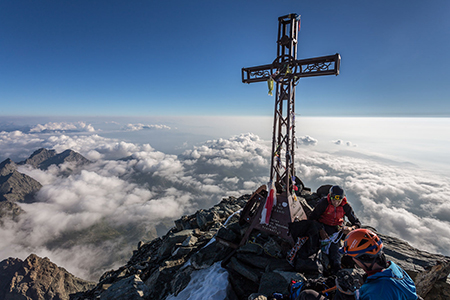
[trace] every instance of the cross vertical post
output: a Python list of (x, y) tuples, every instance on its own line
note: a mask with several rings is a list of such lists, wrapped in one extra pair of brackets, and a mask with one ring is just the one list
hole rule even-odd
[[(277, 52), (277, 57), (274, 62), (279, 63), (282, 67), (275, 76), (276, 80), (276, 89), (272, 146), (272, 150), (270, 180), (272, 182), (281, 182), (289, 194), (290, 190), (289, 187), (294, 177), (295, 125), (295, 85), (289, 73), (291, 70), (288, 62), (296, 60), (297, 54), (298, 24), (299, 20), (296, 14), (279, 17), (278, 36), (277, 43), (278, 47)], [(285, 161), (283, 166), (282, 161), (283, 157)]]

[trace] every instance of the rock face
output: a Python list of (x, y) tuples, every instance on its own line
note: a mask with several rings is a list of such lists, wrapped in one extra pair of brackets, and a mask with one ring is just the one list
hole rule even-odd
[[(289, 248), (281, 239), (256, 231), (250, 235), (249, 241), (236, 249), (228, 246), (239, 244), (247, 225), (239, 226), (239, 214), (233, 214), (244, 206), (250, 196), (246, 195), (239, 198), (230, 197), (208, 210), (200, 210), (189, 216), (184, 216), (175, 222), (175, 227), (164, 236), (147, 243), (140, 243), (128, 263), (117, 270), (106, 272), (100, 279), (96, 287), (87, 292), (71, 296), (73, 300), (96, 299), (115, 299), (110, 294), (125, 294), (130, 295), (129, 299), (166, 299), (170, 294), (177, 295), (187, 286), (194, 271), (207, 268), (220, 261), (228, 272), (229, 288), (225, 299), (267, 299), (275, 292), (287, 294), (290, 279), (304, 280), (312, 276), (295, 272), (285, 259), (286, 253)], [(379, 234), (385, 245), (386, 255), (405, 269), (415, 281), (418, 293), (427, 300), (449, 299), (450, 285), (445, 281), (450, 271), (450, 257), (432, 254), (415, 249), (400, 239)], [(360, 278), (362, 274), (360, 269), (352, 269), (351, 272)], [(303, 199), (316, 200), (309, 192)]]
[(7, 159), (0, 164), (0, 201), (19, 202), (30, 202), (34, 195), (42, 186), (39, 182), (28, 176), (17, 171), (17, 165), (9, 159)]
[(20, 164), (27, 164), (32, 166), (35, 168), (39, 168), (39, 165), (44, 162), (53, 157), (57, 154), (55, 150), (50, 150), (43, 148), (36, 150), (29, 158), (24, 161), (19, 163)]
[(95, 284), (78, 278), (70, 274), (64, 269), (59, 267), (53, 263), (47, 258), (41, 258), (33, 254), (23, 261), (16, 258), (9, 258), (0, 262), (0, 300), (50, 300), (48, 299), (68, 300), (70, 294), (84, 291), (95, 286)]
[(91, 163), (91, 162), (78, 153), (72, 150), (68, 149), (61, 153), (57, 154), (55, 150), (50, 150), (42, 148), (35, 151), (29, 158), (19, 164), (27, 164), (31, 165), (36, 168), (44, 170), (48, 169), (49, 166), (54, 165), (59, 165), (66, 162), (70, 162), (74, 163), (79, 166)]

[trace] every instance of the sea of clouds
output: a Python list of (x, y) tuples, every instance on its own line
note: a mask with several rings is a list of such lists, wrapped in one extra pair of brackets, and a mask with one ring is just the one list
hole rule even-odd
[[(16, 162), (26, 159), (36, 150), (43, 147), (61, 152), (71, 148), (93, 162), (80, 170), (69, 164), (54, 166), (44, 171), (21, 165), (19, 171), (32, 177), (43, 185), (35, 203), (20, 204), (25, 212), (19, 222), (7, 222), (0, 229), (0, 260), (10, 257), (26, 258), (31, 253), (48, 257), (54, 262), (80, 277), (95, 280), (106, 270), (122, 265), (129, 259), (139, 240), (148, 241), (166, 232), (173, 224), (173, 220), (202, 208), (209, 208), (225, 197), (251, 193), (261, 185), (267, 183), (270, 161), (271, 142), (252, 133), (239, 134), (223, 138), (214, 138), (188, 147), (176, 155), (157, 150), (149, 143), (129, 142), (119, 138), (105, 137), (102, 130), (84, 122), (64, 123), (47, 122), (19, 130), (10, 125), (4, 130), (0, 129), (0, 162), (9, 157)], [(349, 141), (330, 140), (340, 151), (319, 151), (317, 146), (322, 141), (312, 136), (305, 135), (298, 138), (299, 147), (296, 152), (296, 175), (313, 191), (323, 184), (339, 184), (345, 189), (349, 200), (363, 224), (373, 226), (382, 233), (403, 238), (415, 247), (435, 253), (450, 254), (450, 205), (447, 200), (450, 196), (450, 178), (439, 173), (422, 170), (416, 166), (348, 150), (360, 148)], [(168, 136), (177, 127), (161, 124), (128, 124), (124, 125), (116, 124), (121, 131), (152, 130), (163, 131)], [(67, 177), (67, 169), (74, 171)]]

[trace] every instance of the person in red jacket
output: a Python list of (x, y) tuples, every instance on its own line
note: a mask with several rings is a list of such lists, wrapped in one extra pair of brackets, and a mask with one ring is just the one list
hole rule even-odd
[[(346, 234), (355, 229), (361, 227), (361, 223), (355, 215), (351, 206), (347, 201), (344, 190), (339, 185), (335, 185), (331, 187), (327, 196), (322, 198), (317, 204), (307, 219), (318, 221), (321, 228), (319, 232), (321, 240), (327, 240), (334, 234), (342, 230), (344, 234)], [(331, 273), (334, 274), (341, 269), (341, 254), (339, 253), (340, 243), (340, 238), (338, 241), (330, 242), (328, 250), (328, 255), (331, 267)], [(344, 216), (346, 216), (350, 222), (352, 226), (348, 227), (343, 226), (344, 222)]]

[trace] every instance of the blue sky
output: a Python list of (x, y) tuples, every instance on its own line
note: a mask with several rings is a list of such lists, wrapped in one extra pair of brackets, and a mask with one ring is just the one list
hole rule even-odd
[(265, 83), (247, 85), (241, 82), (241, 68), (270, 63), (276, 57), (277, 17), (295, 12), (303, 16), (299, 36), (298, 57), (303, 58), (340, 53), (342, 57), (340, 76), (301, 79), (296, 95), (296, 112), (308, 116), (450, 116), (449, 61), (445, 58), (450, 49), (450, 2), (442, 0), (424, 1), (286, 1), (178, 1), (18, 1), (0, 1), (0, 87), (1, 115), (100, 116), (201, 115), (254, 115), (269, 116), (273, 114), (273, 97), (268, 97)]

